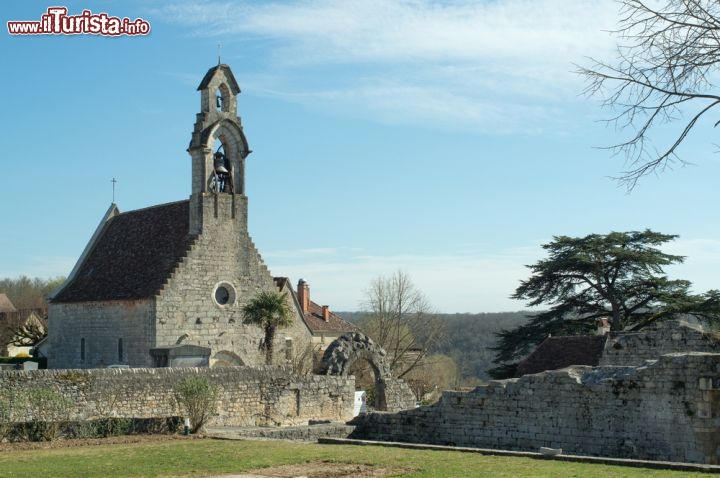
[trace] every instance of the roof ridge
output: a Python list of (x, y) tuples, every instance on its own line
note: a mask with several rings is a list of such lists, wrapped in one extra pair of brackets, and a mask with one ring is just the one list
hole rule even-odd
[(139, 213), (158, 208), (181, 204), (184, 203), (189, 202), (189, 199), (183, 199), (185, 200), (180, 200), (156, 205), (148, 206), (142, 208), (130, 210), (123, 212), (119, 212), (118, 216), (126, 215), (134, 213)]

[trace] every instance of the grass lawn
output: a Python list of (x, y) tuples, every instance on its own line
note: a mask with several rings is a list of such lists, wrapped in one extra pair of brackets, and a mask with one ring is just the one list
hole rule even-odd
[(145, 477), (206, 476), (228, 474), (286, 464), (298, 464), (312, 462), (352, 463), (396, 470), (391, 476), (414, 477), (580, 477), (584, 478), (635, 477), (693, 477), (712, 476), (699, 473), (678, 472), (528, 459), (487, 456), (471, 453), (413, 450), (375, 446), (342, 446), (273, 441), (228, 441), (205, 439), (179, 439), (120, 444), (0, 452), (0, 477)]

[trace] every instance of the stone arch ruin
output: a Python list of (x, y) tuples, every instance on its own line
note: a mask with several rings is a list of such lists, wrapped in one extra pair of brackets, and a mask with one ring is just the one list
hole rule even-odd
[(400, 410), (414, 407), (415, 401), (414, 395), (407, 384), (401, 380), (392, 378), (390, 368), (386, 360), (387, 352), (369, 337), (359, 332), (351, 332), (343, 335), (331, 343), (325, 351), (318, 369), (319, 374), (346, 376), (354, 363), (360, 360), (366, 360), (373, 370), (375, 379), (376, 409), (386, 411)]

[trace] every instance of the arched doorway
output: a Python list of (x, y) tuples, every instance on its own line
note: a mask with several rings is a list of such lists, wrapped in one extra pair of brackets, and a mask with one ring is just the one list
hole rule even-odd
[(211, 367), (222, 367), (237, 366), (241, 366), (245, 365), (242, 359), (238, 355), (233, 352), (227, 351), (218, 351), (212, 358), (212, 362)]

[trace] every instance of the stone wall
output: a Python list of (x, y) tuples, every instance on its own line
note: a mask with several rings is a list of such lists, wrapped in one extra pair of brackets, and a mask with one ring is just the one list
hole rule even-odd
[(354, 379), (345, 377), (311, 376), (298, 376), (283, 368), (262, 366), (254, 367), (124, 369), (9, 371), (0, 371), (0, 388), (10, 391), (34, 387), (54, 390), (70, 399), (74, 406), (68, 419), (81, 420), (105, 417), (123, 417), (146, 418), (184, 415), (176, 405), (173, 394), (173, 386), (188, 376), (201, 375), (207, 378), (220, 389), (218, 400), (218, 413), (208, 424), (219, 426), (237, 426), (292, 425), (307, 424), (309, 420), (323, 420), (344, 421), (352, 418), (354, 398)]
[(493, 381), (470, 392), (446, 391), (437, 404), (397, 413), (373, 413), (356, 418), (356, 429), (353, 438), (535, 451), (540, 447), (562, 448), (564, 453), (717, 464), (720, 441), (720, 354), (692, 353), (663, 355), (655, 363), (641, 367), (574, 367), (502, 381)]
[[(51, 305), (52, 315), (49, 321), (48, 348), (48, 366), (55, 368), (82, 368), (103, 367), (113, 364), (133, 364), (137, 366), (152, 366), (149, 349), (154, 346), (152, 339), (154, 331), (154, 303), (152, 299), (129, 301), (107, 301), (80, 303), (60, 303)], [(82, 350), (83, 343), (85, 348), (84, 354)]]
[(381, 380), (381, 385), (384, 389), (385, 399), (385, 410), (389, 412), (405, 410), (414, 408), (416, 404), (416, 399), (415, 395), (406, 382), (401, 379), (385, 378)]
[(686, 352), (691, 351), (720, 353), (720, 343), (713, 334), (704, 330), (701, 326), (673, 320), (656, 323), (637, 332), (617, 332), (609, 335), (599, 363), (600, 366), (613, 365), (625, 366), (630, 365), (643, 365), (645, 361), (657, 359), (661, 355), (677, 352)]

